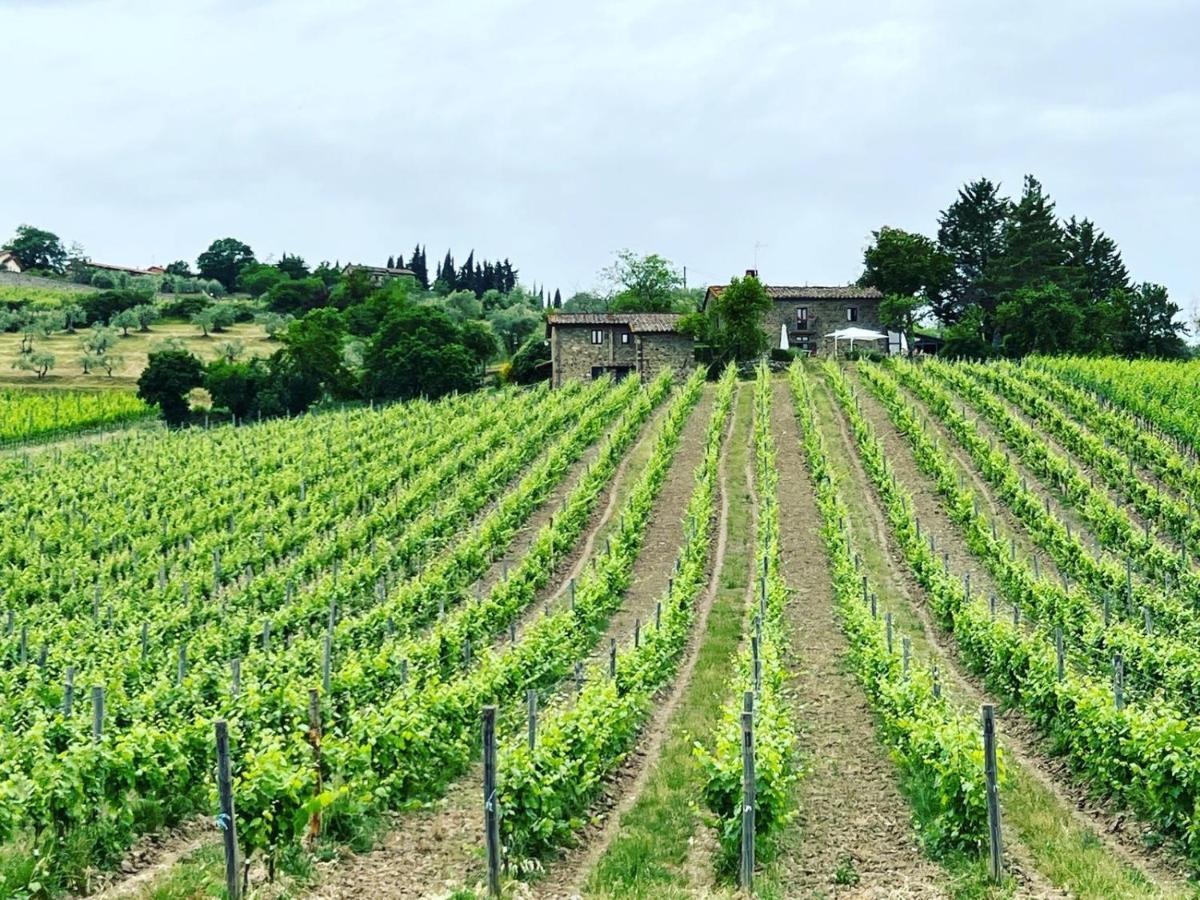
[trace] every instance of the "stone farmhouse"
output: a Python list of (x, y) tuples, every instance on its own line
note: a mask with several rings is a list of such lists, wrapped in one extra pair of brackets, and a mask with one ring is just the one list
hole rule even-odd
[(677, 330), (681, 315), (640, 313), (553, 313), (547, 317), (546, 334), (551, 350), (552, 385), (558, 387), (567, 379), (594, 379), (608, 373), (618, 377), (635, 374), (643, 381), (647, 381), (664, 368), (669, 367), (684, 371), (695, 366), (694, 340)]
[(415, 277), (415, 273), (411, 270), (406, 268), (394, 268), (354, 264), (348, 264), (342, 268), (342, 275), (347, 276), (357, 272), (363, 272), (372, 286), (379, 287), (393, 279), (403, 277)]
[(0, 271), (15, 273), (20, 273), (22, 268), (16, 256), (11, 251), (0, 251)]
[[(854, 286), (785, 286), (763, 285), (773, 301), (773, 307), (765, 317), (764, 326), (770, 347), (778, 347), (783, 326), (787, 327), (790, 348), (797, 351), (813, 353), (826, 348), (825, 335), (844, 328), (858, 328), (887, 333), (880, 321), (880, 305), (883, 295), (877, 289)], [(724, 291), (724, 285), (717, 285), (707, 288), (704, 304)], [(884, 352), (888, 349), (886, 341), (871, 342)], [(747, 276), (757, 276), (756, 270), (747, 270)]]

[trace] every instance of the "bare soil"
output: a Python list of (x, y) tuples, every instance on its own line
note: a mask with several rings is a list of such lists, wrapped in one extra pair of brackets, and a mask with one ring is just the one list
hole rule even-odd
[[(780, 878), (793, 897), (945, 897), (944, 873), (922, 854), (912, 823), (911, 809), (899, 789), (897, 771), (877, 737), (873, 715), (859, 684), (846, 667), (847, 642), (835, 615), (830, 572), (819, 533), (820, 521), (786, 382), (776, 379), (772, 427), (780, 465), (779, 502), (783, 571), (790, 593), (786, 609), (792, 640), (787, 662), (792, 673), (789, 688), (806, 768), (799, 785), (799, 835), (794, 848), (779, 862)], [(837, 884), (838, 871), (857, 873), (856, 885)]]
[[(550, 867), (545, 878), (533, 886), (535, 895), (540, 898), (572, 898), (580, 895), (584, 881), (619, 833), (622, 817), (633, 807), (653, 772), (668, 734), (668, 726), (688, 688), (711, 610), (716, 599), (728, 541), (728, 513), (729, 499), (726, 481), (726, 456), (723, 449), (718, 472), (719, 508), (716, 530), (709, 558), (707, 586), (699, 599), (692, 633), (674, 682), (660, 691), (655, 700), (655, 711), (643, 730), (636, 746), (607, 784), (590, 823), (579, 837), (580, 844), (565, 855), (564, 859)], [(732, 414), (723, 439), (728, 444), (734, 423)]]

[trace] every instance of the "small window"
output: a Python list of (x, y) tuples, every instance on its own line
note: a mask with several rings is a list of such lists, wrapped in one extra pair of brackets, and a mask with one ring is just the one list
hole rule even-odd
[(629, 332), (623, 332), (621, 335), (621, 344), (627, 345), (630, 343), (631, 335)]
[(798, 323), (807, 323), (808, 317), (808, 307), (798, 307), (796, 311), (796, 318)]
[(854, 322), (858, 322), (858, 308), (852, 306), (846, 308), (847, 321)]
[(600, 329), (594, 329), (591, 333), (591, 343), (594, 345), (599, 345), (604, 343), (604, 331)]

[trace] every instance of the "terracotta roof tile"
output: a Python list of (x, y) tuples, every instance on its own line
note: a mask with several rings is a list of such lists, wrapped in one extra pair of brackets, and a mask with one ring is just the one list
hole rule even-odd
[(574, 326), (611, 325), (627, 325), (632, 332), (639, 333), (663, 332), (675, 332), (682, 316), (678, 314), (652, 313), (553, 313), (548, 316), (547, 325)]

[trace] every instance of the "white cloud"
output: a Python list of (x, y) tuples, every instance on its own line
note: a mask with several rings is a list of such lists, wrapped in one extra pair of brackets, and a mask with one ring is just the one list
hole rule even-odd
[(636, 0), (583, 5), (524, 0), (397, 4), (374, 0), (150, 3), (145, 0), (75, 2), (0, 4), (5, 43), (0, 75), (18, 101), (0, 124), (0, 168), (9, 175), (0, 198), (0, 234), (27, 220), (83, 242), (95, 257), (133, 264), (192, 257), (217, 236), (241, 236), (261, 253), (299, 252), (311, 258), (378, 260), (423, 240), (437, 257), (447, 248), (512, 258), (528, 278), (569, 289), (590, 285), (615, 248), (653, 249), (689, 267), (690, 280), (724, 279), (751, 264), (757, 240), (764, 276), (783, 282), (853, 279), (870, 231), (885, 223), (933, 232), (936, 214), (965, 179), (986, 174), (1015, 190), (1026, 170), (1039, 175), (1065, 214), (1089, 215), (1118, 239), (1137, 277), (1165, 281), (1183, 303), (1200, 294), (1188, 232), (1195, 215), (1200, 66), (1190, 46), (1200, 15), (1186, 2), (1012, 3), (999, 7), (931, 0), (834, 4), (815, 2)]

